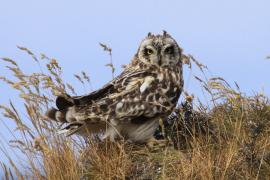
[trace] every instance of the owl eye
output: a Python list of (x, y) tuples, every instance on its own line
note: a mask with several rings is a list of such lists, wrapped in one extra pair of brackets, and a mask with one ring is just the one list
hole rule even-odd
[(171, 47), (168, 47), (163, 51), (167, 54), (173, 54), (174, 53), (174, 49), (173, 46), (169, 46)]
[(146, 50), (145, 48), (145, 53), (146, 55), (150, 55), (153, 54), (153, 50), (148, 48)]

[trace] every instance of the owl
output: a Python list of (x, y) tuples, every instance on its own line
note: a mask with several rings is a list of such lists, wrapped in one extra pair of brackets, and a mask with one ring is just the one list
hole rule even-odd
[(153, 138), (155, 131), (159, 125), (159, 121), (172, 113), (177, 103), (183, 88), (182, 51), (175, 40), (164, 30), (163, 34), (154, 35), (150, 33), (147, 36), (141, 43), (137, 52), (129, 65), (127, 65), (121, 74), (98, 90), (94, 91), (87, 95), (81, 96), (76, 96), (72, 97), (67, 94), (56, 97), (56, 105), (57, 109), (53, 108), (48, 110), (46, 114), (48, 118), (66, 124), (59, 132), (67, 135), (71, 135), (75, 133), (82, 135), (93, 134), (102, 134), (102, 139), (108, 139), (112, 141), (123, 138), (132, 142), (145, 143)]

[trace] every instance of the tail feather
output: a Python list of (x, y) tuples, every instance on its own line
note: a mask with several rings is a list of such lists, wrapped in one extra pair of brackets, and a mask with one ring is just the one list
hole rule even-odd
[(68, 95), (67, 94), (64, 96), (58, 96), (56, 99), (56, 105), (59, 110), (63, 110), (68, 108), (74, 105), (74, 99)]
[(55, 121), (62, 122), (67, 122), (66, 117), (66, 111), (60, 111), (54, 108), (52, 108), (48, 110), (45, 115), (50, 119)]
[(67, 95), (62, 95), (57, 97), (56, 100), (56, 104), (57, 110), (56, 108), (52, 108), (47, 111), (45, 115), (48, 118), (55, 121), (62, 123), (66, 123), (66, 125), (65, 127), (60, 129), (57, 133), (60, 134), (65, 134), (68, 136), (69, 136), (80, 131), (84, 126), (82, 125), (86, 122), (77, 121), (76, 117), (75, 116), (76, 113), (75, 110), (76, 105), (78, 105), (78, 101), (76, 104), (76, 99), (66, 94)]
[(82, 129), (83, 128), (83, 124), (85, 123), (79, 122), (70, 122), (72, 123), (68, 123), (68, 125), (58, 131), (58, 134), (66, 134), (66, 136), (70, 136), (76, 133)]

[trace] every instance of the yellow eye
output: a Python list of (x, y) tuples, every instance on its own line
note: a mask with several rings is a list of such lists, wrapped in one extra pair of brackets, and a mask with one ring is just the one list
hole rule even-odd
[(148, 48), (148, 49), (145, 50), (145, 52), (148, 56), (149, 55), (153, 54), (153, 50)]
[(170, 47), (166, 48), (164, 52), (167, 54), (173, 54), (174, 50), (174, 48), (173, 47)]

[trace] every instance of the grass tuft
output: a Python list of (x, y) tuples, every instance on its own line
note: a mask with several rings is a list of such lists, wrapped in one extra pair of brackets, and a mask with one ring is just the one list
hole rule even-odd
[[(7, 161), (0, 161), (0, 174), (3, 179), (108, 179), (247, 179), (270, 179), (270, 99), (262, 94), (257, 94), (253, 96), (246, 96), (236, 83), (234, 89), (227, 81), (220, 77), (206, 78), (207, 66), (200, 63), (191, 55), (184, 56), (184, 64), (191, 70), (197, 66), (203, 75), (193, 77), (200, 84), (206, 96), (211, 98), (209, 102), (203, 102), (187, 92), (183, 93), (184, 100), (169, 117), (160, 122), (160, 126), (154, 136), (159, 140), (166, 140), (167, 144), (150, 149), (142, 145), (137, 145), (122, 141), (114, 143), (102, 142), (95, 136), (85, 139), (81, 137), (64, 137), (56, 134), (56, 130), (59, 125), (46, 119), (44, 113), (53, 103), (56, 95), (66, 93), (76, 95), (76, 88), (62, 78), (62, 69), (57, 60), (42, 53), (39, 57), (25, 47), (18, 46), (19, 50), (27, 53), (40, 68), (39, 72), (28, 73), (21, 68), (18, 62), (7, 57), (3, 58), (1, 63), (5, 64), (11, 75), (0, 76), (0, 80), (18, 93), (20, 96), (6, 104), (0, 105), (2, 113), (1, 124), (9, 134), (0, 134), (0, 150)], [(91, 79), (84, 71), (73, 76), (85, 87), (86, 82), (91, 87)], [(114, 77), (114, 67), (112, 63), (112, 49), (103, 44), (99, 44), (110, 54), (110, 63), (106, 65), (112, 69), (112, 77)]]

